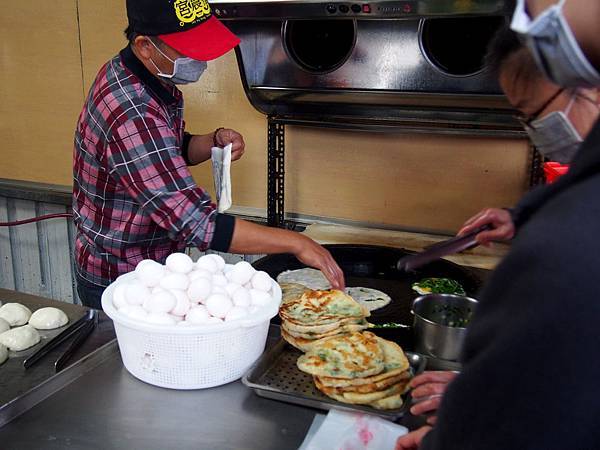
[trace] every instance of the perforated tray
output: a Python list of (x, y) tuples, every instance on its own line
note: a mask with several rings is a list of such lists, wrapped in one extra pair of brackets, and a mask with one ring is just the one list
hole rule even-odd
[[(315, 408), (327, 410), (335, 408), (340, 410), (361, 411), (381, 416), (392, 420), (396, 420), (404, 415), (410, 405), (410, 393), (405, 394), (402, 408), (390, 410), (380, 410), (367, 406), (342, 403), (328, 397), (317, 389), (311, 375), (304, 373), (297, 368), (296, 361), (302, 353), (281, 339), (279, 342), (264, 354), (242, 379), (243, 383), (254, 390), (259, 396)], [(424, 370), (426, 362), (425, 358), (418, 354), (407, 352), (406, 354), (414, 374), (420, 373)]]

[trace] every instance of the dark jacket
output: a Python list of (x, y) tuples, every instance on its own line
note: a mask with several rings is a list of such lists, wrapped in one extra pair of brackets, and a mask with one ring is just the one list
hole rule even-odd
[(508, 255), (495, 271), (481, 294), (478, 309), (471, 323), (463, 356), (464, 370), (449, 387), (442, 403), (437, 424), (423, 441), (421, 449), (491, 450), (496, 449), (600, 449), (600, 122), (594, 128), (573, 162), (569, 173), (553, 184), (529, 193), (519, 205), (518, 234)]

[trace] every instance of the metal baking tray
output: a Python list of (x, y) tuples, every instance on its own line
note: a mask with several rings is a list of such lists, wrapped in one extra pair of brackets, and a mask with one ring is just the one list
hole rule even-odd
[(33, 311), (43, 307), (55, 307), (61, 309), (69, 318), (69, 323), (60, 328), (52, 330), (39, 330), (41, 341), (34, 346), (19, 352), (9, 351), (9, 359), (0, 366), (0, 428), (4, 425), (77, 378), (116, 351), (115, 336), (111, 321), (101, 314), (100, 324), (83, 346), (80, 352), (72, 360), (72, 365), (59, 373), (55, 373), (54, 363), (70, 343), (72, 338), (54, 349), (30, 369), (24, 370), (23, 362), (51, 339), (89, 312), (89, 308), (22, 293), (0, 289), (0, 302), (7, 303), (13, 302), (23, 304)]
[[(350, 411), (359, 411), (377, 415), (392, 420), (397, 420), (407, 412), (410, 404), (410, 393), (405, 394), (403, 407), (397, 409), (389, 410), (380, 410), (367, 406), (342, 403), (326, 396), (316, 388), (312, 376), (299, 370), (296, 364), (297, 358), (303, 354), (281, 339), (277, 344), (267, 351), (243, 377), (242, 382), (256, 392), (258, 396), (325, 410), (336, 409)], [(413, 374), (418, 374), (424, 371), (426, 360), (422, 355), (406, 352)]]

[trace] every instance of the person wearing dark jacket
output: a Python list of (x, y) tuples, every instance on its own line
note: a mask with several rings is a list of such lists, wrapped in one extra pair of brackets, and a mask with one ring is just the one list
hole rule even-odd
[[(570, 89), (559, 86), (544, 77), (543, 73), (538, 70), (533, 57), (520, 41), (516, 33), (506, 26), (492, 40), (486, 59), (490, 68), (498, 73), (500, 84), (509, 101), (521, 114), (520, 118), (530, 138), (531, 142), (546, 159), (563, 163), (569, 163), (592, 128), (600, 114), (600, 98), (598, 88), (580, 88)], [(466, 221), (457, 234), (462, 235), (488, 224), (493, 228), (477, 234), (477, 239), (480, 244), (486, 244), (492, 241), (506, 241), (513, 238), (518, 228), (520, 211), (525, 205), (520, 203), (512, 209), (502, 208), (485, 208)]]
[[(600, 449), (600, 430), (597, 425), (597, 416), (600, 411), (600, 364), (594, 356), (600, 343), (600, 302), (596, 301), (599, 269), (600, 241), (595, 234), (600, 227), (600, 204), (597, 199), (600, 191), (600, 123), (596, 123), (572, 161), (569, 172), (553, 184), (533, 191), (519, 205), (518, 232), (509, 254), (495, 271), (480, 296), (480, 303), (471, 323), (462, 357), (463, 371), (447, 386), (434, 428), (425, 427), (399, 439), (397, 449), (575, 449)], [(593, 21), (568, 19), (562, 1), (545, 9), (526, 9), (524, 2), (519, 1), (512, 27), (521, 34), (540, 67), (551, 80), (565, 88), (600, 85), (598, 70), (589, 61), (600, 61), (600, 54), (584, 53), (599, 48), (588, 42), (580, 48), (574, 36), (590, 37), (586, 30), (571, 30), (571, 24), (590, 25)], [(570, 5), (572, 14), (590, 13), (580, 2), (571, 1), (579, 4), (579, 10)]]

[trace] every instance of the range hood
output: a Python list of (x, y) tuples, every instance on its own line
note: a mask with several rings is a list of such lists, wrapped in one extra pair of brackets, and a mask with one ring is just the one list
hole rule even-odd
[(227, 1), (212, 2), (214, 12), (242, 40), (235, 52), (247, 98), (256, 109), (267, 116), (292, 122), (346, 127), (354, 124), (367, 129), (391, 128), (401, 130), (444, 132), (503, 133), (507, 135), (519, 135), (523, 132), (498, 85), (495, 75), (485, 67), (483, 60), (489, 40), (511, 12), (503, 0), (438, 0), (353, 2), (327, 1)]
[(281, 18), (292, 19), (297, 18), (354, 17), (378, 19), (383, 18), (416, 18), (420, 17), (470, 15), (503, 14), (511, 11), (506, 11), (505, 2), (501, 0), (400, 0), (351, 1), (291, 0), (221, 0), (216, 2), (211, 2), (216, 15), (221, 18), (261, 19), (272, 18)]

